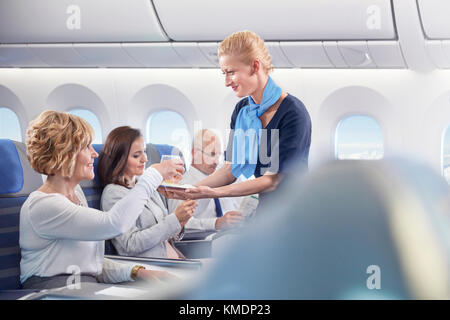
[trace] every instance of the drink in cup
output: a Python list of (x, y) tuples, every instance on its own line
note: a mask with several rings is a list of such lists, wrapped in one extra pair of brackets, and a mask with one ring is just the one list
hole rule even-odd
[[(178, 155), (162, 155), (161, 158), (161, 162), (165, 161), (166, 160), (178, 160), (182, 161), (180, 156)], [(169, 179), (162, 181), (167, 184), (178, 184), (178, 180), (176, 179)], [(183, 174), (183, 171), (176, 170), (181, 174)]]

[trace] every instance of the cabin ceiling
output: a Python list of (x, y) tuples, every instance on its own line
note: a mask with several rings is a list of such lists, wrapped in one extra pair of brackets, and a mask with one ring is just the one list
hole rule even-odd
[(0, 5), (0, 67), (47, 68), (218, 68), (217, 49), (218, 43), (229, 34), (238, 30), (249, 29), (260, 35), (266, 42), (276, 68), (292, 68), (411, 69), (415, 70), (439, 68), (450, 68), (450, 21), (444, 13), (450, 12), (450, 2), (446, 0), (279, 0), (231, 0), (224, 2), (205, 0), (93, 0), (1, 0)]

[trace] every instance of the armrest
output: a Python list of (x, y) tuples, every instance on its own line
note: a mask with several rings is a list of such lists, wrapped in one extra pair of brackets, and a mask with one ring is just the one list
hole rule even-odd
[(181, 241), (192, 240), (202, 240), (213, 234), (215, 234), (218, 232), (214, 230), (210, 230), (206, 231), (204, 230), (190, 229), (185, 229), (185, 232), (183, 237), (181, 240)]
[(200, 261), (186, 259), (186, 260), (173, 259), (163, 258), (157, 258), (135, 257), (124, 256), (112, 255), (105, 255), (104, 257), (112, 260), (121, 261), (125, 261), (137, 263), (143, 263), (155, 265), (164, 267), (183, 268), (202, 268), (202, 262)]
[(11, 289), (9, 290), (0, 290), (0, 300), (14, 300), (22, 298), (33, 293), (36, 293), (41, 291), (38, 289)]
[(212, 240), (184, 240), (182, 241), (175, 241), (174, 243), (175, 247), (183, 253), (183, 255), (189, 259), (195, 259), (210, 258), (212, 254)]

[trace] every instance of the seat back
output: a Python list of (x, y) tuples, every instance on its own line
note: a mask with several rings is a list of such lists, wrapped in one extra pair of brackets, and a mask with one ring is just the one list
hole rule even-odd
[[(93, 180), (83, 180), (80, 184), (87, 201), (90, 208), (94, 208), (100, 210), (101, 196), (103, 191), (103, 187), (102, 187), (98, 178), (98, 158), (94, 158), (94, 172), (95, 176)], [(105, 254), (110, 255), (116, 255), (117, 252), (110, 240), (105, 240)], [(103, 147), (103, 144), (92, 144), (93, 147), (99, 155)]]
[[(155, 163), (159, 163), (161, 160), (162, 155), (179, 155), (185, 164), (185, 160), (183, 155), (181, 151), (177, 148), (176, 147), (165, 144), (156, 144), (148, 143), (146, 146), (146, 151), (148, 159), (148, 161), (146, 165), (147, 167)], [(186, 165), (183, 166), (186, 168)]]
[(443, 177), (438, 175), (430, 168), (410, 160), (398, 159), (377, 161), (343, 160), (331, 162), (305, 176), (300, 174), (285, 178), (287, 182), (269, 196), (257, 218), (242, 233), (241, 238), (229, 243), (199, 286), (178, 299), (409, 299), (449, 299), (450, 277), (450, 241), (449, 188)]
[[(100, 210), (100, 203), (102, 191), (103, 189), (98, 178), (97, 171), (98, 162), (98, 158), (94, 158), (94, 168), (95, 178), (92, 180), (85, 180), (80, 183), (80, 185), (86, 198), (89, 207), (94, 208)], [(99, 155), (103, 147), (103, 144), (93, 144), (92, 146)]]
[(31, 192), (39, 188), (43, 184), (42, 176), (34, 171), (29, 164), (26, 155), (26, 149), (25, 144), (21, 142), (17, 142), (7, 139), (0, 139), (0, 213), (0, 290), (20, 288), (20, 262), (21, 256), (19, 244), (19, 229), (20, 213), (21, 207)]

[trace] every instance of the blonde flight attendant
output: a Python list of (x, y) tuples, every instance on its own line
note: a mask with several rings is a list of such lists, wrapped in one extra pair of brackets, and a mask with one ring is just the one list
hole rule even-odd
[[(165, 194), (170, 197), (186, 199), (227, 197), (248, 195), (260, 193), (260, 205), (266, 192), (275, 190), (284, 176), (293, 168), (300, 170), (306, 169), (308, 165), (308, 159), (311, 140), (311, 122), (309, 114), (302, 102), (294, 96), (282, 90), (269, 75), (273, 68), (270, 56), (263, 40), (257, 35), (250, 31), (242, 31), (231, 34), (220, 43), (218, 51), (220, 66), (225, 78), (225, 86), (231, 88), (238, 97), (243, 98), (237, 103), (231, 118), (231, 127), (232, 131), (226, 153), (226, 163), (213, 174), (196, 184), (199, 188), (189, 189), (185, 192), (170, 190), (165, 190)], [(256, 178), (239, 183), (233, 183), (241, 174), (247, 178), (253, 175)]]
[[(195, 200), (181, 202), (172, 212), (168, 211), (157, 191), (151, 195), (133, 226), (126, 232), (111, 240), (120, 255), (139, 257), (172, 258), (179, 259), (185, 257), (173, 246), (173, 240), (177, 240), (185, 224), (193, 215), (196, 204)], [(122, 126), (110, 131), (99, 157), (98, 166), (98, 177), (104, 188), (101, 199), (101, 208), (105, 211), (109, 210), (131, 192), (144, 172), (147, 158), (144, 140), (139, 130), (126, 126)]]

